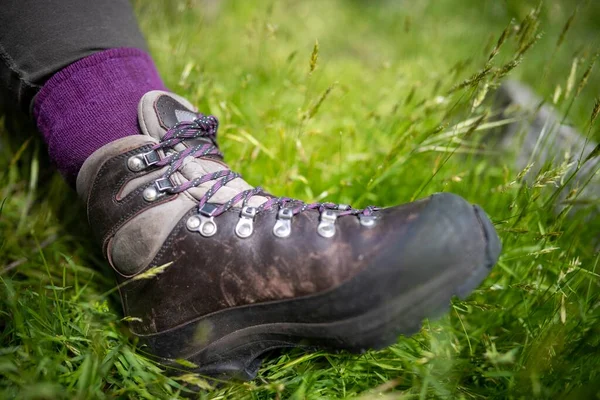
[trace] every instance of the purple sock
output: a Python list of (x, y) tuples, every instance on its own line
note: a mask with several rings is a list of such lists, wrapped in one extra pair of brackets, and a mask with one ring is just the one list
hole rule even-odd
[(165, 90), (151, 57), (142, 50), (130, 48), (118, 48), (99, 52), (75, 62), (52, 76), (45, 84), (35, 98), (33, 111), (38, 127), (46, 142), (50, 157), (66, 180), (73, 185), (83, 163), (95, 150), (119, 138), (140, 133), (137, 118), (137, 105), (143, 94), (151, 90)]

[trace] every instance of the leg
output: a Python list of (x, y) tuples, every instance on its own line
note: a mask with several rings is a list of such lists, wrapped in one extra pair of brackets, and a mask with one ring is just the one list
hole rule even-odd
[(112, 0), (108, 2), (101, 1), (69, 0), (54, 2), (30, 0), (3, 0), (0, 16), (0, 87), (8, 91), (11, 98), (25, 110), (30, 110), (33, 98), (49, 78), (62, 69), (78, 60), (103, 50), (117, 48), (136, 48), (142, 50), (146, 49), (145, 41), (137, 26), (134, 13), (128, 0)]
[(48, 147), (50, 158), (70, 184), (74, 184), (78, 172), (86, 158), (102, 146), (122, 137), (139, 133), (136, 108), (141, 97), (147, 91), (164, 88), (151, 58), (145, 51), (145, 42), (137, 26), (134, 14), (128, 1), (94, 2), (83, 0), (71, 0), (56, 2), (47, 2), (27, 0), (9, 0), (4, 2), (0, 18), (1, 86), (21, 108), (32, 113)]

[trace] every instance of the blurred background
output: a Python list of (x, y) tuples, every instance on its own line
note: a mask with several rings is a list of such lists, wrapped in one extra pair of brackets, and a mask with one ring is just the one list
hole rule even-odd
[[(539, 39), (526, 54), (520, 66), (511, 72), (511, 76), (533, 86), (537, 92), (547, 98), (552, 98), (558, 86), (564, 95), (571, 70), (581, 74), (598, 51), (599, 35), (600, 2), (593, 0), (453, 0), (387, 0), (253, 1), (192, 0), (179, 2), (151, 2), (136, 2), (141, 22), (155, 53), (186, 55), (188, 59), (194, 59), (207, 74), (213, 72), (210, 60), (220, 59), (212, 66), (221, 65), (225, 59), (232, 69), (220, 70), (222, 76), (234, 77), (248, 63), (268, 62), (284, 69), (291, 56), (307, 57), (315, 41), (319, 40), (322, 67), (326, 70), (369, 76), (383, 69), (395, 71), (387, 85), (398, 96), (408, 95), (413, 87), (435, 90), (436, 86), (472, 72), (487, 58), (505, 27), (512, 25), (515, 30), (532, 10), (539, 7), (537, 24)], [(592, 74), (578, 104), (592, 104), (600, 89), (600, 74)], [(580, 106), (573, 109), (569, 115), (580, 125), (589, 118), (590, 107)], [(368, 83), (360, 79), (352, 82), (360, 92)], [(178, 74), (166, 72), (165, 77), (173, 83)], [(322, 79), (336, 79), (334, 73)], [(172, 22), (178, 20), (179, 30)], [(191, 31), (188, 23), (196, 25)]]
[[(231, 168), (272, 193), (313, 201), (327, 200), (362, 207), (371, 204), (387, 206), (413, 200), (438, 191), (455, 192), (486, 209), (503, 241), (503, 254), (490, 276), (469, 299), (454, 302), (444, 318), (425, 322), (420, 333), (381, 351), (361, 355), (285, 352), (270, 357), (253, 383), (213, 384), (194, 374), (174, 377), (149, 360), (128, 333), (112, 274), (88, 231), (85, 209), (48, 162), (43, 143), (32, 127), (0, 113), (0, 398), (38, 399), (83, 398), (180, 398), (193, 385), (205, 388), (199, 398), (232, 399), (320, 399), (327, 398), (394, 399), (468, 399), (509, 398), (594, 399), (600, 394), (599, 219), (593, 211), (600, 202), (579, 197), (585, 182), (570, 178), (576, 165), (561, 147), (526, 177), (529, 167), (517, 166), (520, 141), (509, 139), (507, 147), (497, 147), (490, 138), (502, 137), (517, 120), (526, 134), (537, 113), (512, 118), (492, 99), (508, 78), (522, 82), (540, 96), (532, 105), (550, 104), (558, 122), (543, 127), (546, 133), (568, 128), (599, 141), (600, 81), (596, 59), (599, 48), (600, 0), (245, 0), (133, 0), (151, 52), (168, 87), (220, 120), (219, 143)], [(586, 165), (598, 165), (598, 153)]]

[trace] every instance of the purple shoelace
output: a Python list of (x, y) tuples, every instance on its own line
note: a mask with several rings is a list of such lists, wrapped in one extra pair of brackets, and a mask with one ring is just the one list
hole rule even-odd
[[(218, 190), (241, 175), (233, 171), (226, 169), (204, 175), (177, 186), (172, 185), (171, 176), (181, 168), (186, 157), (190, 156), (195, 158), (212, 157), (223, 158), (216, 141), (218, 126), (219, 124), (217, 118), (211, 115), (207, 116), (199, 113), (193, 121), (180, 122), (167, 131), (159, 143), (153, 146), (152, 150), (167, 149), (172, 148), (176, 145), (194, 139), (204, 139), (201, 143), (187, 148), (183, 151), (170, 153), (155, 164), (160, 167), (169, 166), (163, 175), (162, 179), (168, 179), (172, 186), (165, 191), (172, 194), (182, 192), (210, 181), (216, 181), (202, 197), (199, 201), (198, 208), (202, 208)], [(260, 186), (252, 189), (242, 191), (225, 203), (216, 207), (212, 212), (213, 217), (219, 216), (242, 200), (242, 206), (246, 206), (249, 199), (253, 196), (267, 196), (268, 200), (256, 208), (257, 213), (268, 210), (276, 206), (280, 208), (289, 206), (294, 216), (307, 210), (318, 209), (321, 213), (325, 210), (339, 210), (338, 216), (363, 214), (368, 217), (380, 208), (373, 206), (369, 206), (364, 209), (357, 209), (329, 202), (316, 202), (308, 204), (296, 199), (285, 197), (276, 197), (264, 192)]]

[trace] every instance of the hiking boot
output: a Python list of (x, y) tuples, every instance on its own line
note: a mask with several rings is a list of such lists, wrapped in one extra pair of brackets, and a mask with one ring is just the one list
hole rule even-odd
[(166, 364), (182, 358), (198, 366), (192, 370), (204, 374), (253, 379), (263, 354), (271, 349), (293, 347), (340, 349), (358, 352), (393, 344), (399, 335), (417, 332), (423, 319), (446, 311), (452, 296), (464, 297), (480, 284), (498, 258), (500, 245), (496, 232), (484, 212), (456, 195), (442, 193), (409, 204), (388, 208), (368, 207), (359, 211), (347, 205), (328, 203), (306, 203), (286, 197), (276, 197), (250, 185), (226, 166), (216, 144), (217, 118), (197, 113), (186, 100), (163, 91), (148, 92), (139, 103), (139, 123), (144, 135), (129, 136), (102, 147), (86, 160), (77, 179), (78, 194), (85, 200), (90, 223), (118, 280), (125, 315), (131, 320), (131, 331), (148, 345), (151, 352)]

